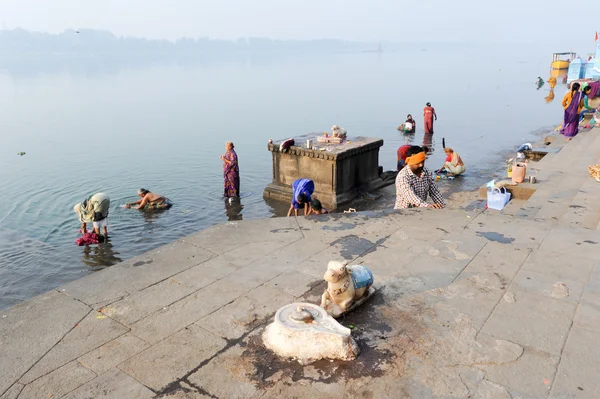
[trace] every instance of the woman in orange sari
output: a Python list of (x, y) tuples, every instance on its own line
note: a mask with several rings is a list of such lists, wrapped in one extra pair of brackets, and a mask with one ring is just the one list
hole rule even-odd
[(424, 111), (423, 116), (424, 114), (424, 126), (425, 134), (432, 134), (434, 133), (433, 128), (434, 117), (436, 121), (437, 120), (437, 116), (435, 112), (435, 109), (432, 107), (430, 102), (427, 102)]

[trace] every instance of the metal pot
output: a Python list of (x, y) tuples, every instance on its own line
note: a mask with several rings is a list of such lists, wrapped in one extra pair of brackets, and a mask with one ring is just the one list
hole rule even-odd
[(537, 180), (536, 176), (531, 176), (529, 177), (529, 181), (531, 184), (535, 184)]

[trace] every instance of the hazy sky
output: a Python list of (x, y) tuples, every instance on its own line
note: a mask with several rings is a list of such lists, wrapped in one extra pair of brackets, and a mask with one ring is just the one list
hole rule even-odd
[[(454, 0), (300, 0), (75, 0), (0, 0), (0, 23), (9, 28), (21, 27), (32, 30), (59, 32), (67, 28), (86, 28), (107, 29), (119, 35), (126, 35), (173, 39), (184, 36), (232, 39), (242, 37), (258, 37), (307, 39), (316, 38), (337, 38), (368, 41), (386, 40), (399, 41), (475, 41), (556, 43), (558, 52), (572, 47), (594, 48), (594, 34), (600, 27), (583, 21), (587, 16), (600, 15), (600, 0), (586, 0), (575, 2), (573, 6), (563, 0)], [(582, 19), (575, 22), (569, 13)], [(585, 4), (585, 12), (576, 9)]]

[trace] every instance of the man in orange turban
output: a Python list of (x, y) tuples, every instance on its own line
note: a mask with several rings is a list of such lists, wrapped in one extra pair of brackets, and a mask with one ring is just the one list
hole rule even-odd
[[(407, 151), (406, 166), (398, 174), (396, 180), (396, 191), (397, 197), (394, 209), (418, 207), (427, 207), (439, 209), (445, 206), (443, 198), (436, 184), (433, 180), (432, 174), (424, 167), (426, 154), (422, 147), (416, 146), (411, 146)], [(428, 195), (434, 203), (427, 203)]]

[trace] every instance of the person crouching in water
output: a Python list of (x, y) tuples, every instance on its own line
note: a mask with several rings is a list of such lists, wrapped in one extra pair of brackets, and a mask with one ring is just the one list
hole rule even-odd
[(326, 210), (328, 209), (323, 208), (321, 202), (317, 199), (313, 199), (311, 203), (311, 210), (309, 214), (317, 214), (315, 215), (321, 214), (325, 214), (330, 213)]
[(167, 198), (163, 196), (149, 191), (149, 190), (142, 188), (138, 189), (138, 195), (142, 198), (137, 201), (125, 204), (125, 208), (131, 208), (132, 206), (137, 205), (134, 209), (145, 210), (165, 210), (171, 208), (172, 202)]
[(445, 171), (450, 175), (459, 175), (465, 172), (466, 168), (464, 163), (460, 155), (451, 148), (445, 148), (444, 150), (447, 156), (444, 165), (437, 172), (439, 173)]
[(304, 178), (305, 179), (299, 179), (293, 182), (292, 187), (292, 195), (293, 193), (291, 204), (287, 216), (291, 216), (293, 210), (297, 218), (298, 215), (298, 209), (304, 208), (304, 215), (307, 216), (311, 213), (311, 196), (314, 192), (314, 183), (312, 180)]
[[(433, 180), (431, 172), (424, 167), (426, 155), (422, 147), (416, 146), (412, 146), (407, 150), (406, 166), (398, 174), (396, 178), (396, 194), (397, 196), (394, 209), (398, 209), (418, 207), (428, 207), (438, 209), (442, 208), (446, 205), (436, 184)], [(427, 203), (428, 196), (433, 200), (432, 204)]]
[(93, 232), (99, 236), (101, 235), (101, 227), (103, 230), (103, 235), (107, 237), (107, 226), (110, 204), (110, 199), (108, 195), (104, 193), (96, 193), (80, 203), (76, 204), (73, 208), (81, 224), (81, 230), (82, 234), (87, 234), (87, 223), (93, 223)]

